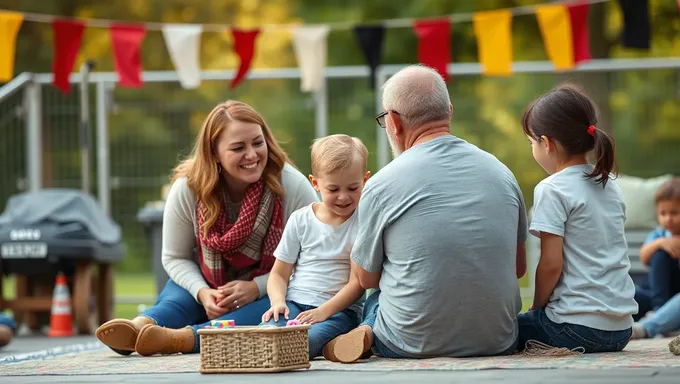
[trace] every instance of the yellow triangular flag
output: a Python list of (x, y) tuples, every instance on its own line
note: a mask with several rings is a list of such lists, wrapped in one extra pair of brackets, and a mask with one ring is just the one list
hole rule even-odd
[(568, 8), (563, 5), (559, 4), (555, 5), (537, 6), (536, 10), (536, 14), (548, 58), (552, 61), (556, 70), (566, 70), (574, 67), (573, 43), (572, 38), (571, 21)]
[(511, 27), (512, 13), (508, 10), (492, 11), (475, 13), (473, 17), (474, 30), (477, 38), (478, 50), (483, 73), (487, 75), (510, 75), (512, 72), (512, 50)]
[(23, 20), (23, 14), (14, 12), (0, 11), (0, 82), (7, 82), (13, 78), (16, 42), (17, 35)]

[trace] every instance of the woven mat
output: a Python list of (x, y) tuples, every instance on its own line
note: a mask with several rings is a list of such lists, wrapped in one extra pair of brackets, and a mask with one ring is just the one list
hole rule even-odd
[[(668, 349), (668, 343), (671, 339), (632, 340), (623, 352), (594, 354), (564, 357), (533, 357), (518, 355), (503, 357), (469, 358), (462, 359), (452, 358), (441, 358), (417, 360), (400, 360), (384, 359), (375, 357), (355, 364), (339, 364), (317, 359), (312, 362), (312, 370), (323, 371), (400, 371), (433, 370), (441, 371), (503, 369), (591, 369), (680, 367), (680, 357), (671, 354)], [(0, 359), (0, 376), (53, 375), (85, 375), (175, 373), (198, 373), (199, 361), (199, 354), (143, 357), (134, 354), (126, 357), (119, 356), (100, 345), (64, 347), (57, 351), (44, 351), (39, 353)]]

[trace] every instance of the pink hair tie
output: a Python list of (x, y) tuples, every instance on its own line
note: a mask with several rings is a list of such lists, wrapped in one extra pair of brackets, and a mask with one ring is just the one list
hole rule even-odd
[(587, 130), (588, 134), (594, 137), (595, 132), (596, 128), (594, 125), (590, 125)]

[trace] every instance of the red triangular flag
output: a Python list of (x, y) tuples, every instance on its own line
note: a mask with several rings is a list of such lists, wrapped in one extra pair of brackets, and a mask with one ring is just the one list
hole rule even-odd
[(571, 23), (572, 39), (574, 60), (574, 64), (590, 60), (591, 56), (589, 43), (588, 18), (589, 7), (588, 3), (582, 3), (573, 5), (567, 7), (569, 12)]
[(242, 80), (244, 78), (250, 67), (252, 59), (254, 55), (255, 47), (255, 41), (259, 33), (259, 29), (249, 30), (241, 30), (234, 28), (232, 32), (234, 40), (234, 44), (233, 48), (235, 52), (240, 58), (240, 65), (237, 74), (233, 79), (231, 83), (231, 89), (235, 88)]
[(438, 71), (446, 82), (448, 79), (447, 66), (450, 61), (450, 20), (446, 17), (441, 19), (416, 21), (414, 24), (414, 29), (418, 39), (418, 62), (433, 68)]
[(119, 77), (119, 85), (126, 87), (140, 87), (142, 84), (141, 75), (142, 69), (140, 55), (140, 47), (146, 32), (144, 26), (130, 25), (111, 25), (110, 28), (114, 58), (115, 69)]
[(69, 76), (73, 69), (81, 44), (84, 28), (84, 24), (76, 21), (60, 20), (54, 20), (52, 24), (54, 39), (54, 53), (52, 69), (53, 75), (53, 84), (65, 94), (70, 93)]

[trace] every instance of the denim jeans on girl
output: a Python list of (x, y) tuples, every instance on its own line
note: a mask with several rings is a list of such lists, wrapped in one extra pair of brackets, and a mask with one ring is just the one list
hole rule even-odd
[(584, 353), (605, 352), (615, 352), (623, 350), (630, 340), (632, 333), (632, 328), (619, 331), (604, 331), (576, 324), (552, 322), (546, 315), (543, 309), (518, 314), (519, 336), (518, 350), (524, 350), (527, 340), (535, 340), (556, 347), (565, 347), (570, 349), (583, 348)]
[[(204, 307), (193, 298), (190, 293), (169, 279), (154, 306), (147, 310), (141, 315), (153, 319), (158, 326), (175, 329), (191, 326), (194, 334), (194, 353), (198, 353), (200, 349), (200, 340), (197, 330), (211, 324), (207, 317)], [(234, 320), (238, 326), (257, 326), (261, 321), (262, 314), (270, 307), (269, 298), (265, 296), (233, 312), (226, 314), (214, 320)]]
[[(325, 345), (336, 337), (346, 333), (355, 328), (359, 322), (356, 313), (349, 308), (334, 315), (322, 322), (313, 324), (308, 330), (309, 350), (309, 356), (310, 360), (321, 355)], [(273, 318), (266, 322), (260, 324), (262, 325), (273, 325), (281, 327), (285, 326), (288, 320), (297, 317), (299, 313), (317, 308), (317, 307), (301, 304), (291, 301), (287, 301), (286, 304), (289, 309), (289, 319), (287, 320), (281, 314), (277, 323)]]

